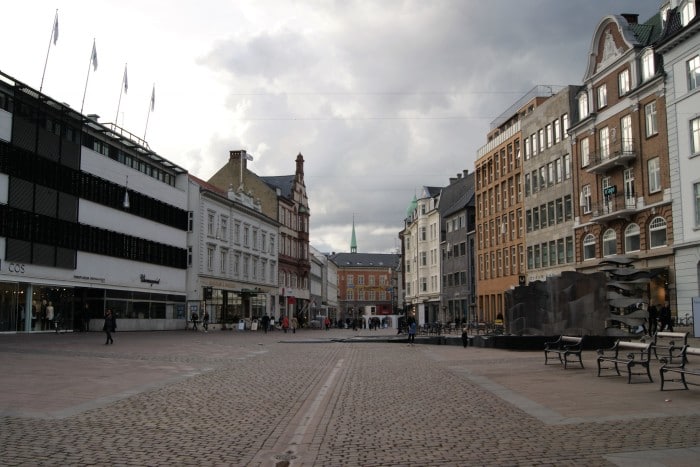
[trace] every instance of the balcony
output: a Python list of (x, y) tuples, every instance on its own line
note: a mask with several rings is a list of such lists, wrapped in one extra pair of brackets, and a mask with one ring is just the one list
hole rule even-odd
[(637, 155), (636, 142), (633, 140), (625, 139), (618, 142), (613, 142), (607, 154), (601, 152), (591, 155), (591, 160), (589, 165), (584, 168), (589, 173), (603, 174), (617, 167), (627, 167), (636, 159)]
[(617, 219), (624, 219), (628, 220), (638, 211), (637, 198), (633, 197), (628, 197), (623, 193), (612, 195), (606, 196), (604, 201), (592, 204), (591, 219), (594, 222), (604, 222)]

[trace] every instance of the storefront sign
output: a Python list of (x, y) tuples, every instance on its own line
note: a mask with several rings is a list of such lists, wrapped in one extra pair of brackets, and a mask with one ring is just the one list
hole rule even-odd
[(140, 277), (141, 282), (145, 283), (154, 284), (158, 284), (160, 283), (160, 279), (150, 279), (145, 276), (145, 274), (141, 274)]
[(72, 277), (75, 279), (81, 280), (94, 281), (103, 283), (107, 280), (105, 278), (101, 278), (89, 276), (75, 275)]
[(21, 274), (25, 274), (25, 265), (21, 263), (5, 262), (4, 265), (0, 259), (0, 271), (2, 271), (4, 266), (6, 271), (10, 273)]

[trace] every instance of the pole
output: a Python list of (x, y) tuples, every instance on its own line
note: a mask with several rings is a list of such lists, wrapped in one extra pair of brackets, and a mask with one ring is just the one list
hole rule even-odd
[(58, 9), (56, 9), (55, 17), (51, 33), (44, 66), (40, 86), (39, 92), (41, 92), (43, 88), (43, 84), (46, 70), (50, 51), (52, 43), (55, 43), (58, 37)]
[(93, 39), (93, 47), (92, 49), (88, 67), (85, 86), (84, 91), (83, 99), (82, 100), (80, 113), (83, 114), (84, 103), (88, 84), (90, 73), (90, 68), (94, 66), (95, 70), (97, 66), (96, 52), (96, 48), (95, 39)]
[(125, 62), (125, 67), (124, 74), (121, 86), (120, 87), (120, 92), (117, 109), (115, 119), (114, 121), (115, 125), (118, 125), (118, 118), (120, 107), (120, 106), (122, 95), (124, 91), (127, 86), (127, 65)]
[(155, 84), (153, 84), (151, 100), (150, 100), (146, 123), (145, 127), (143, 140), (145, 141), (146, 139), (146, 135), (151, 111), (154, 109), (155, 89)]

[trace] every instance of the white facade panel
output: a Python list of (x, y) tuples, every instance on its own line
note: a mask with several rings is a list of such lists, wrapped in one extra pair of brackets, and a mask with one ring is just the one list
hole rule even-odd
[(11, 138), (12, 120), (12, 114), (4, 110), (0, 109), (0, 139), (5, 141), (10, 142)]

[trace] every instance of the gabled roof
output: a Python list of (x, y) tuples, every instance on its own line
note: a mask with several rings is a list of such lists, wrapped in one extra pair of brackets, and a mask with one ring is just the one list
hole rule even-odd
[(223, 190), (218, 187), (199, 178), (191, 174), (188, 174), (189, 178), (194, 182), (204, 188), (215, 193), (219, 194), (223, 196), (227, 196), (227, 191)]
[(660, 38), (662, 33), (662, 23), (660, 13), (657, 13), (642, 24), (634, 24), (630, 25), (631, 30), (633, 31), (640, 44), (647, 46), (652, 44)]
[(336, 253), (328, 257), (340, 268), (390, 268), (394, 269), (398, 267), (400, 258), (398, 254), (364, 253)]

